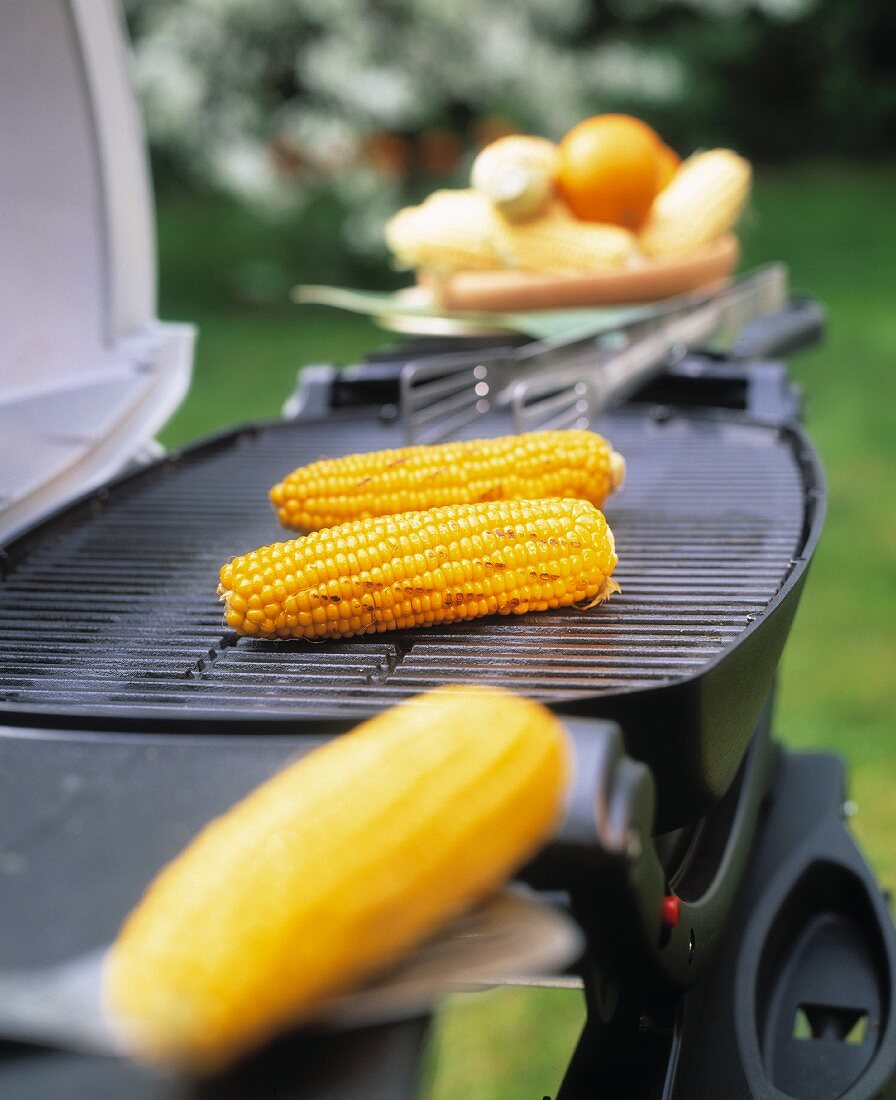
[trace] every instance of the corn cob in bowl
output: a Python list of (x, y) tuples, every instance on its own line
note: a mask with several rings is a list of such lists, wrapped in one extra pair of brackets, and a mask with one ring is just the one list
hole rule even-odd
[(216, 1069), (283, 1028), (312, 1018), (331, 998), (371, 978), (498, 886), (548, 838), (560, 816), (570, 771), (570, 751), (562, 724), (542, 706), (491, 688), (440, 688), (380, 715), (286, 768), (204, 829), (178, 857), (161, 871), (124, 925), (106, 960), (107, 1003), (128, 1047), (141, 1057), (202, 1072)]
[(444, 274), (468, 270), (570, 273), (619, 268), (628, 263), (635, 253), (635, 237), (622, 226), (579, 222), (559, 199), (551, 202), (538, 216), (523, 222), (512, 221), (503, 215), (485, 195), (471, 189), (435, 192), (420, 205), (401, 209), (385, 227), (386, 242), (400, 266)]
[(483, 148), (474, 162), (469, 189), (435, 191), (419, 205), (402, 208), (385, 226), (385, 238), (397, 266), (416, 269), (418, 283), (436, 309), (511, 312), (659, 300), (716, 283), (732, 274), (739, 257), (738, 243), (732, 232), (750, 191), (750, 164), (730, 150), (712, 149), (684, 161), (643, 120), (608, 113), (587, 119), (574, 126), (558, 145), (535, 136), (510, 135)]
[(611, 577), (617, 563), (613, 535), (602, 513), (586, 500), (553, 498), (455, 505), (390, 516), (355, 520), (234, 558), (221, 569), (218, 593), (224, 602), (226, 623), (239, 634), (319, 640), (460, 621), (490, 614), (516, 614), (582, 604), (595, 605), (619, 589)]
[(590, 431), (558, 430), (428, 446), (422, 445), (322, 460), (297, 469), (272, 488), (269, 495), (282, 525), (299, 530), (313, 530), (358, 518), (421, 510), (446, 505), (508, 499), (537, 499), (551, 497), (578, 497), (598, 506), (624, 482), (625, 460), (600, 436)]
[(740, 217), (749, 196), (752, 174), (750, 163), (728, 149), (715, 149), (694, 155), (684, 162), (671, 180), (655, 199), (648, 218), (638, 238), (639, 247), (650, 258), (686, 257), (697, 253), (732, 230)]

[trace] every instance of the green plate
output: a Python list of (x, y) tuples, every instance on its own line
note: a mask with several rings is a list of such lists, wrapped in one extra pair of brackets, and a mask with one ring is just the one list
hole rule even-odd
[(537, 339), (571, 335), (579, 331), (595, 332), (612, 329), (649, 314), (654, 307), (642, 305), (623, 307), (595, 307), (516, 313), (481, 313), (439, 310), (422, 300), (425, 292), (416, 287), (390, 293), (385, 293), (319, 285), (300, 285), (293, 288), (292, 297), (297, 303), (325, 305), (368, 316), (387, 329), (412, 334), (441, 336), (521, 334)]

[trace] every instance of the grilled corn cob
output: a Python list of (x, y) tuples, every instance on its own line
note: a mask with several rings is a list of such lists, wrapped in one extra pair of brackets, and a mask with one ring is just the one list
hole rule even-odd
[(276, 543), (234, 559), (221, 569), (218, 593), (224, 599), (226, 623), (239, 634), (322, 639), (445, 623), (491, 614), (516, 614), (582, 603), (597, 604), (618, 588), (610, 578), (617, 561), (612, 534), (602, 514), (585, 500), (549, 499), (540, 501), (504, 501), (450, 506), (392, 516), (355, 520), (284, 543)]
[(521, 135), (511, 135), (498, 139), (487, 146), (477, 155), (471, 170), (471, 185), (487, 196), (506, 217), (512, 220), (523, 220), (539, 214), (548, 204), (553, 193), (559, 160), (559, 152), (556, 144), (544, 138)]
[(749, 193), (752, 169), (745, 159), (727, 149), (716, 149), (693, 156), (683, 163), (670, 182), (655, 199), (647, 221), (638, 239), (641, 248), (648, 256), (679, 256), (693, 253), (730, 230), (739, 218)]
[(622, 265), (635, 254), (635, 238), (622, 227), (577, 221), (560, 200), (553, 201), (542, 214), (523, 222), (514, 222), (503, 216), (483, 193), (469, 189), (454, 191), (436, 191), (419, 206), (402, 209), (386, 226), (387, 243), (401, 265), (446, 273), (458, 270), (489, 270), (512, 269), (527, 271), (554, 272), (590, 271)]
[(419, 510), (442, 505), (504, 499), (571, 497), (586, 499), (598, 506), (623, 483), (625, 461), (601, 436), (585, 430), (549, 431), (432, 446), (416, 446), (318, 461), (295, 470), (270, 490), (270, 497), (282, 525), (301, 530), (313, 530), (351, 519)]
[(106, 977), (107, 998), (129, 1044), (144, 1057), (205, 1069), (213, 1069), (284, 1026), (307, 1018), (326, 1000), (377, 973), (503, 881), (548, 836), (560, 813), (569, 770), (567, 742), (559, 721), (541, 706), (491, 688), (442, 688), (386, 712), (285, 769), (207, 827), (158, 876), (124, 926), (109, 956)]

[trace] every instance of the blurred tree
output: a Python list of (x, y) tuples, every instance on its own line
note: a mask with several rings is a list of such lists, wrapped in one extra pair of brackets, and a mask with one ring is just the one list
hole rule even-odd
[(890, 0), (553, 0), (221, 0), (125, 0), (152, 144), (167, 165), (256, 202), (269, 212), (293, 211), (321, 190), (334, 194), (344, 207), (346, 240), (362, 252), (380, 243), (382, 220), (401, 203), (431, 187), (461, 182), (473, 151), (486, 135), (515, 127), (557, 137), (581, 118), (602, 110), (625, 110), (650, 120), (680, 152), (717, 143), (731, 144), (756, 159), (779, 159), (803, 154), (878, 153), (893, 149), (896, 138), (896, 5)]

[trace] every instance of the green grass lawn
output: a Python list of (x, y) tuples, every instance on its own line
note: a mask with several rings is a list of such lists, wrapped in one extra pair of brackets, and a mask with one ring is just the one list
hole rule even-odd
[[(815, 292), (828, 306), (831, 326), (824, 347), (795, 360), (793, 370), (807, 394), (807, 424), (826, 465), (829, 487), (827, 524), (782, 666), (778, 732), (791, 746), (832, 748), (848, 758), (853, 796), (860, 805), (854, 828), (885, 884), (896, 888), (896, 648), (896, 496), (893, 477), (896, 430), (896, 221), (892, 213), (896, 167), (809, 166), (760, 174), (745, 242), (748, 264), (781, 258), (790, 264), (794, 288)], [(271, 307), (292, 281), (345, 278), (345, 270), (325, 244), (333, 224), (323, 214), (304, 230), (268, 226), (216, 200), (163, 202), (159, 211), (163, 316), (196, 321), (200, 328), (195, 380), (188, 399), (163, 434), (164, 443), (177, 444), (236, 421), (277, 414), (301, 365), (321, 361), (350, 362), (382, 338), (367, 322), (321, 310)], [(441, 1018), (431, 1064), (438, 1064), (429, 1092), (437, 1100), (542, 1097), (556, 1088), (558, 1060), (568, 1052), (582, 1017), (575, 995), (553, 992), (535, 995), (513, 991), (461, 999)]]

